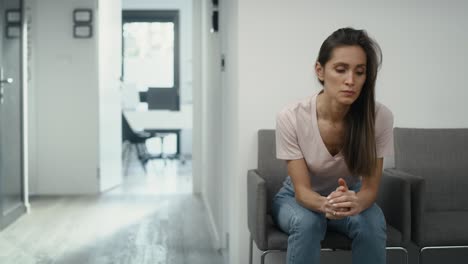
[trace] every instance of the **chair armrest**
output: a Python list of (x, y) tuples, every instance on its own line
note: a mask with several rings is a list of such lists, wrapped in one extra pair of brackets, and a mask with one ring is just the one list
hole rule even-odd
[(411, 212), (410, 185), (408, 181), (400, 177), (397, 177), (385, 170), (382, 175), (381, 184), (377, 199), (377, 203), (381, 208), (385, 216), (387, 224), (388, 224), (400, 231), (402, 235), (403, 244), (409, 242), (411, 237)]
[(425, 209), (424, 201), (425, 191), (425, 180), (423, 177), (414, 175), (407, 172), (395, 169), (385, 169), (384, 172), (387, 175), (392, 175), (390, 176), (401, 178), (405, 180), (410, 183), (411, 205), (411, 239), (417, 242), (421, 241), (423, 237), (422, 220)]
[(249, 170), (247, 175), (247, 179), (248, 199), (247, 198), (248, 206), (248, 226), (251, 236), (255, 242), (258, 248), (267, 248), (266, 232), (267, 224), (267, 192), (266, 183), (264, 179), (259, 175), (257, 170)]

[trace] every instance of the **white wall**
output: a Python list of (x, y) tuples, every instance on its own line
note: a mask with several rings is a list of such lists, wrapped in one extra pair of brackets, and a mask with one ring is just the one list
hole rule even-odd
[(339, 27), (348, 26), (366, 29), (380, 44), (384, 53), (383, 67), (378, 80), (377, 99), (388, 106), (394, 112), (395, 126), (416, 127), (467, 127), (468, 91), (464, 82), (466, 66), (463, 61), (467, 58), (468, 33), (463, 27), (468, 24), (468, 18), (464, 13), (468, 8), (468, 3), (459, 1), (447, 3), (440, 1), (382, 1), (360, 0), (350, 2), (336, 1), (303, 1), (261, 0), (255, 1), (239, 0), (235, 1), (225, 1), (228, 9), (224, 15), (230, 31), (224, 36), (226, 43), (223, 48), (227, 55), (228, 65), (236, 67), (227, 69), (225, 90), (232, 95), (224, 105), (225, 131), (226, 141), (233, 147), (223, 149), (225, 177), (230, 180), (230, 244), (229, 257), (230, 263), (247, 263), (249, 237), (247, 227), (246, 170), (257, 167), (257, 131), (261, 128), (275, 128), (275, 114), (288, 103), (311, 94), (319, 88), (314, 76), (313, 67), (320, 45), (326, 37)]
[(29, 162), (32, 160), (30, 156), (30, 139), (31, 137), (29, 124), (30, 106), (30, 87), (32, 82), (31, 73), (31, 66), (33, 59), (31, 30), (33, 11), (31, 2), (35, 2), (36, 1), (26, 0), (23, 3), (23, 22), (26, 26), (23, 30), (23, 44), (22, 63), (23, 61), (22, 70), (22, 80), (23, 88), (22, 86), (23, 110), (23, 118), (22, 122), (23, 126), (23, 180), (23, 200), (28, 213), (30, 210), (29, 195), (30, 191), (29, 189), (30, 181), (29, 183), (30, 166)]
[(241, 196), (245, 196), (245, 191), (238, 188), (245, 180), (246, 172), (241, 171), (239, 164), (240, 154), (239, 150), (241, 144), (245, 144), (239, 139), (239, 128), (240, 124), (239, 115), (239, 72), (241, 60), (239, 50), (239, 36), (240, 38), (239, 15), (240, 5), (239, 1), (220, 1), (220, 23), (221, 51), (225, 57), (225, 70), (222, 74), (222, 138), (221, 150), (222, 162), (221, 174), (223, 178), (222, 194), (224, 194), (223, 203), (223, 224), (227, 227), (225, 231), (229, 233), (229, 238), (227, 252), (229, 263), (247, 263), (240, 261), (239, 254), (241, 250), (239, 242), (243, 242), (240, 237), (240, 226), (236, 215), (240, 212), (241, 200)]
[[(192, 136), (190, 132), (192, 128), (192, 110), (193, 106), (192, 93), (193, 88), (192, 67), (192, 23), (193, 19), (192, 6), (192, 0), (123, 0), (122, 5), (123, 10), (179, 10), (180, 34), (180, 89), (181, 111), (176, 113), (168, 111), (160, 111), (156, 110), (148, 111), (125, 111), (130, 123), (142, 128), (172, 128), (174, 129), (181, 128), (185, 130), (181, 132), (181, 154), (191, 156), (192, 154)], [(180, 126), (175, 126), (174, 122), (178, 124), (183, 124)], [(167, 123), (166, 120), (172, 120)]]
[(201, 38), (202, 70), (201, 101), (202, 107), (201, 111), (202, 115), (201, 125), (202, 133), (201, 145), (202, 187), (202, 195), (209, 214), (211, 227), (213, 231), (214, 243), (215, 247), (219, 248), (223, 246), (224, 239), (223, 212), (223, 188), (223, 177), (219, 177), (224, 173), (221, 169), (222, 126), (222, 112), (219, 110), (222, 109), (222, 93), (220, 65), (221, 58), (220, 53), (221, 47), (219, 34), (210, 32), (211, 26), (212, 6), (211, 1), (206, 0), (201, 1)]
[(27, 96), (26, 104), (27, 101), (27, 116), (25, 122), (28, 124), (24, 127), (29, 131), (25, 132), (27, 135), (27, 139), (25, 142), (27, 150), (25, 153), (27, 161), (25, 165), (25, 184), (28, 184), (26, 193), (35, 193), (37, 188), (38, 173), (37, 168), (37, 141), (36, 114), (35, 116), (36, 109), (35, 90), (34, 86), (35, 52), (35, 45), (36, 37), (32, 28), (33, 25), (37, 16), (37, 2), (33, 0), (24, 1), (25, 18), (28, 22), (28, 37), (27, 35), (28, 44), (26, 72), (25, 76), (27, 80), (25, 89), (27, 89), (25, 96)]
[(98, 41), (99, 89), (98, 95), (99, 97), (99, 150), (100, 184), (100, 192), (118, 185), (122, 182), (122, 160), (121, 155), (122, 151), (121, 96), (121, 85), (120, 80), (122, 59), (121, 55), (122, 13), (121, 0), (99, 0), (97, 19), (98, 24), (96, 37)]
[(95, 9), (96, 0), (42, 0), (40, 4), (34, 5), (32, 35), (34, 62), (32, 66), (32, 84), (30, 88), (30, 119), (31, 139), (30, 160), (35, 160), (30, 168), (30, 184), (32, 194), (94, 193), (98, 191), (97, 173), (98, 149), (98, 98), (97, 94), (98, 88), (97, 45), (96, 38), (86, 39), (73, 39), (72, 20), (73, 9), (78, 7)]
[[(199, 157), (199, 161), (194, 162), (194, 169), (200, 176), (201, 191), (204, 202), (209, 214), (209, 222), (214, 240), (214, 247), (223, 249), (223, 254), (226, 253), (227, 242), (226, 235), (229, 230), (234, 230), (235, 223), (228, 218), (232, 216), (233, 208), (238, 204), (230, 198), (231, 188), (238, 179), (236, 163), (238, 145), (236, 132), (237, 128), (236, 118), (237, 114), (234, 110), (237, 96), (237, 2), (220, 1), (219, 8), (221, 18), (219, 22), (220, 29), (218, 33), (211, 33), (211, 19), (214, 8), (210, 0), (194, 1), (194, 87), (201, 86), (194, 93), (194, 105), (195, 113), (202, 113), (194, 115), (194, 139), (202, 138), (194, 141), (194, 153), (200, 153), (193, 158)], [(225, 72), (221, 72), (221, 55), (223, 51), (227, 58)], [(230, 236), (236, 238), (238, 234), (234, 233)], [(200, 61), (196, 55), (200, 54)], [(197, 79), (199, 74), (202, 80)], [(233, 245), (234, 249), (239, 245)]]
[[(121, 181), (121, 149), (120, 86), (119, 82), (120, 64), (121, 5), (119, 1), (101, 0), (89, 0), (85, 1), (73, 0), (44, 0), (39, 4), (32, 1), (25, 2), (31, 10), (31, 41), (32, 45), (30, 61), (29, 104), (29, 177), (30, 194), (79, 194), (96, 193), (118, 185)], [(93, 37), (88, 39), (73, 39), (73, 10), (77, 8), (89, 8), (93, 10)], [(109, 49), (110, 45), (116, 49)]]
[(202, 21), (201, 17), (203, 1), (193, 1), (192, 15), (193, 57), (192, 69), (193, 83), (193, 128), (192, 133), (193, 142), (192, 146), (193, 154), (192, 172), (193, 178), (193, 193), (201, 193), (202, 163), (202, 120), (202, 96), (201, 92), (202, 88), (202, 43), (201, 27)]

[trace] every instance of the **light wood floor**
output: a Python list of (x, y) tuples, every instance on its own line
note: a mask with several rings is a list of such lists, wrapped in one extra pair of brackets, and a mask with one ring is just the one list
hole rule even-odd
[(32, 209), (30, 214), (24, 216), (0, 233), (0, 263), (5, 264), (39, 263), (90, 264), (112, 263), (159, 264), (171, 264), (188, 263), (195, 264), (222, 263), (223, 259), (219, 253), (213, 249), (204, 207), (200, 197), (191, 194), (191, 161), (182, 166), (179, 161), (170, 161), (166, 165), (160, 160), (152, 161), (148, 166), (148, 173), (144, 174), (140, 164), (134, 159), (130, 165), (123, 185), (100, 196), (50, 197), (33, 198), (31, 202)]

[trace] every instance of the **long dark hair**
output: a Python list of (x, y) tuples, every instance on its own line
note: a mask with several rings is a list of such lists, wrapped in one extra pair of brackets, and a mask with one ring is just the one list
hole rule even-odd
[[(366, 31), (349, 28), (341, 28), (332, 33), (323, 43), (320, 49), (317, 61), (324, 67), (326, 63), (330, 60), (333, 50), (337, 47), (348, 46), (359, 46), (364, 50), (367, 59), (366, 74), (366, 79), (361, 91), (360, 95), (351, 106), (345, 118), (346, 129), (343, 150), (343, 154), (347, 165), (351, 173), (354, 175), (367, 177), (373, 175), (377, 160), (375, 136), (375, 85), (377, 77), (377, 73), (382, 61), (382, 53), (378, 44), (367, 35)], [(319, 80), (323, 86), (323, 81)]]

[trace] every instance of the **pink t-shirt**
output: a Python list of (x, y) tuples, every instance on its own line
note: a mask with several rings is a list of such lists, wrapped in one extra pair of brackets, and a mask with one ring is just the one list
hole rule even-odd
[[(359, 181), (359, 177), (353, 177), (350, 172), (347, 166), (342, 153), (340, 152), (334, 156), (330, 154), (321, 137), (318, 126), (316, 108), (316, 100), (319, 92), (298, 102), (289, 105), (277, 114), (276, 129), (276, 146), (277, 158), (284, 160), (292, 160), (304, 158), (307, 164), (313, 190), (325, 196), (335, 190), (338, 185), (338, 180), (341, 176), (347, 182), (348, 186), (352, 186)], [(376, 148), (378, 158), (386, 156), (393, 155), (393, 116), (390, 110), (382, 104), (377, 101), (375, 105), (376, 117), (375, 126)]]

